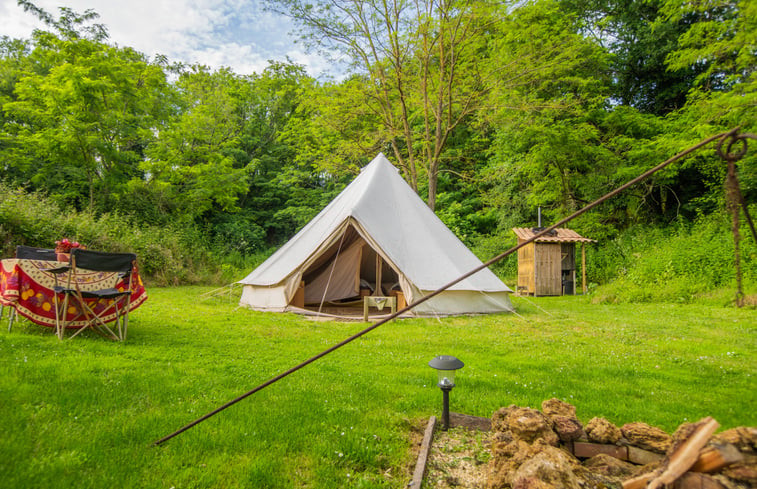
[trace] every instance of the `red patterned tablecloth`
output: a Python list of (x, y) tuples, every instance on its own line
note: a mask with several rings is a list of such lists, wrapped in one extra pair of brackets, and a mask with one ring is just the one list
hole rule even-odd
[[(61, 262), (19, 259), (5, 259), (0, 261), (0, 301), (2, 305), (14, 307), (19, 314), (39, 325), (55, 327), (55, 308), (53, 287), (57, 284), (64, 285), (68, 273), (56, 275), (46, 270), (67, 264)], [(128, 287), (128, 283), (120, 278), (116, 272), (100, 272), (77, 269), (77, 281), (82, 292), (108, 288), (124, 290)], [(132, 275), (132, 291), (129, 311), (136, 309), (148, 298), (141, 278), (136, 271)], [(67, 319), (72, 320), (67, 327), (80, 328), (87, 323), (74, 301), (69, 300)], [(93, 299), (85, 299), (89, 306), (98, 314), (107, 306), (108, 301)], [(111, 307), (111, 312), (103, 318), (106, 323), (115, 320), (115, 312)], [(126, 298), (119, 299), (125, 304)]]

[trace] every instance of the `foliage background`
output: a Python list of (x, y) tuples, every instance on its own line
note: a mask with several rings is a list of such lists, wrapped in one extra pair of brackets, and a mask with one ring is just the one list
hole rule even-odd
[[(716, 0), (686, 4), (670, 0), (536, 0), (515, 3), (451, 2), (446, 10), (420, 1), (412, 13), (403, 2), (388, 32), (374, 23), (387, 12), (362, 0), (338, 0), (341, 14), (316, 1), (311, 10), (297, 0), (270, 0), (268, 7), (293, 16), (311, 49), (333, 49), (352, 60), (351, 71), (341, 80), (315, 81), (297, 64), (272, 62), (263, 72), (243, 76), (230, 70), (180, 65), (109, 43), (107, 27), (97, 23), (97, 12), (45, 12), (26, 0), (18, 2), (47, 24), (28, 39), (0, 38), (0, 234), (3, 256), (11, 256), (16, 244), (48, 246), (63, 235), (101, 249), (138, 251), (146, 277), (158, 284), (223, 283), (239, 279), (296, 232), (333, 198), (379, 150), (389, 155), (410, 183), (453, 231), (484, 260), (514, 244), (511, 227), (535, 225), (539, 207), (547, 224), (558, 220), (701, 139), (737, 127), (755, 133), (757, 96), (757, 33), (754, 1)], [(588, 277), (593, 291), (608, 287), (597, 300), (691, 300), (713, 289), (734, 287), (723, 186), (726, 166), (710, 147), (667, 169), (569, 225), (599, 242), (589, 249)], [(757, 200), (757, 153), (751, 150), (738, 164), (742, 194), (750, 206)], [(753, 240), (746, 239), (741, 250), (746, 287), (753, 291), (756, 264)], [(517, 273), (513, 259), (493, 267), (510, 284)], [(338, 21), (339, 31), (323, 33), (324, 20)], [(385, 50), (366, 55), (371, 42), (381, 42)]]

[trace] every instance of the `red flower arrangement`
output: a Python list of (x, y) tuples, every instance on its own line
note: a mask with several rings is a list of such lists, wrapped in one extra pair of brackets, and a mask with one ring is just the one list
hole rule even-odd
[(67, 239), (69, 238), (62, 238), (64, 239), (55, 241), (55, 246), (56, 244), (55, 251), (57, 253), (70, 253), (71, 249), (76, 248), (80, 248), (84, 249), (85, 247), (78, 242), (72, 242)]
[(87, 248), (78, 242), (71, 242), (68, 238), (64, 238), (55, 242), (55, 252), (57, 255), (57, 260), (63, 262), (68, 262), (70, 257), (70, 253), (72, 249), (78, 248), (83, 249)]

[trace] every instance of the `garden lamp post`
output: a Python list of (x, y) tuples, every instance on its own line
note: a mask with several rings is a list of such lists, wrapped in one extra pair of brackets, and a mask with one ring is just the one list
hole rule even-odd
[(464, 366), (464, 363), (455, 357), (447, 355), (442, 355), (434, 358), (429, 362), (429, 366), (437, 370), (438, 374), (438, 385), (443, 393), (443, 410), (442, 415), (443, 425), (442, 430), (447, 431), (449, 427), (449, 393), (455, 385), (454, 380), (455, 372)]

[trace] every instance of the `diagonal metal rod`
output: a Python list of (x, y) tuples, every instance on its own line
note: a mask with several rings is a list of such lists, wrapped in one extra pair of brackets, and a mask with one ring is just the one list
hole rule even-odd
[(513, 253), (517, 250), (592, 209), (680, 159), (716, 140), (722, 139), (737, 133), (738, 127), (729, 131), (707, 138), (672, 157), (623, 185), (608, 193), (567, 217), (550, 226), (519, 244), (498, 255), (472, 270), (425, 296), (415, 301), (385, 318), (295, 366), (279, 374), (249, 391), (230, 401), (170, 434), (152, 443), (156, 446), (165, 442), (242, 400), (299, 370), (394, 319), (418, 305), (425, 302), (458, 283), (477, 273)]

